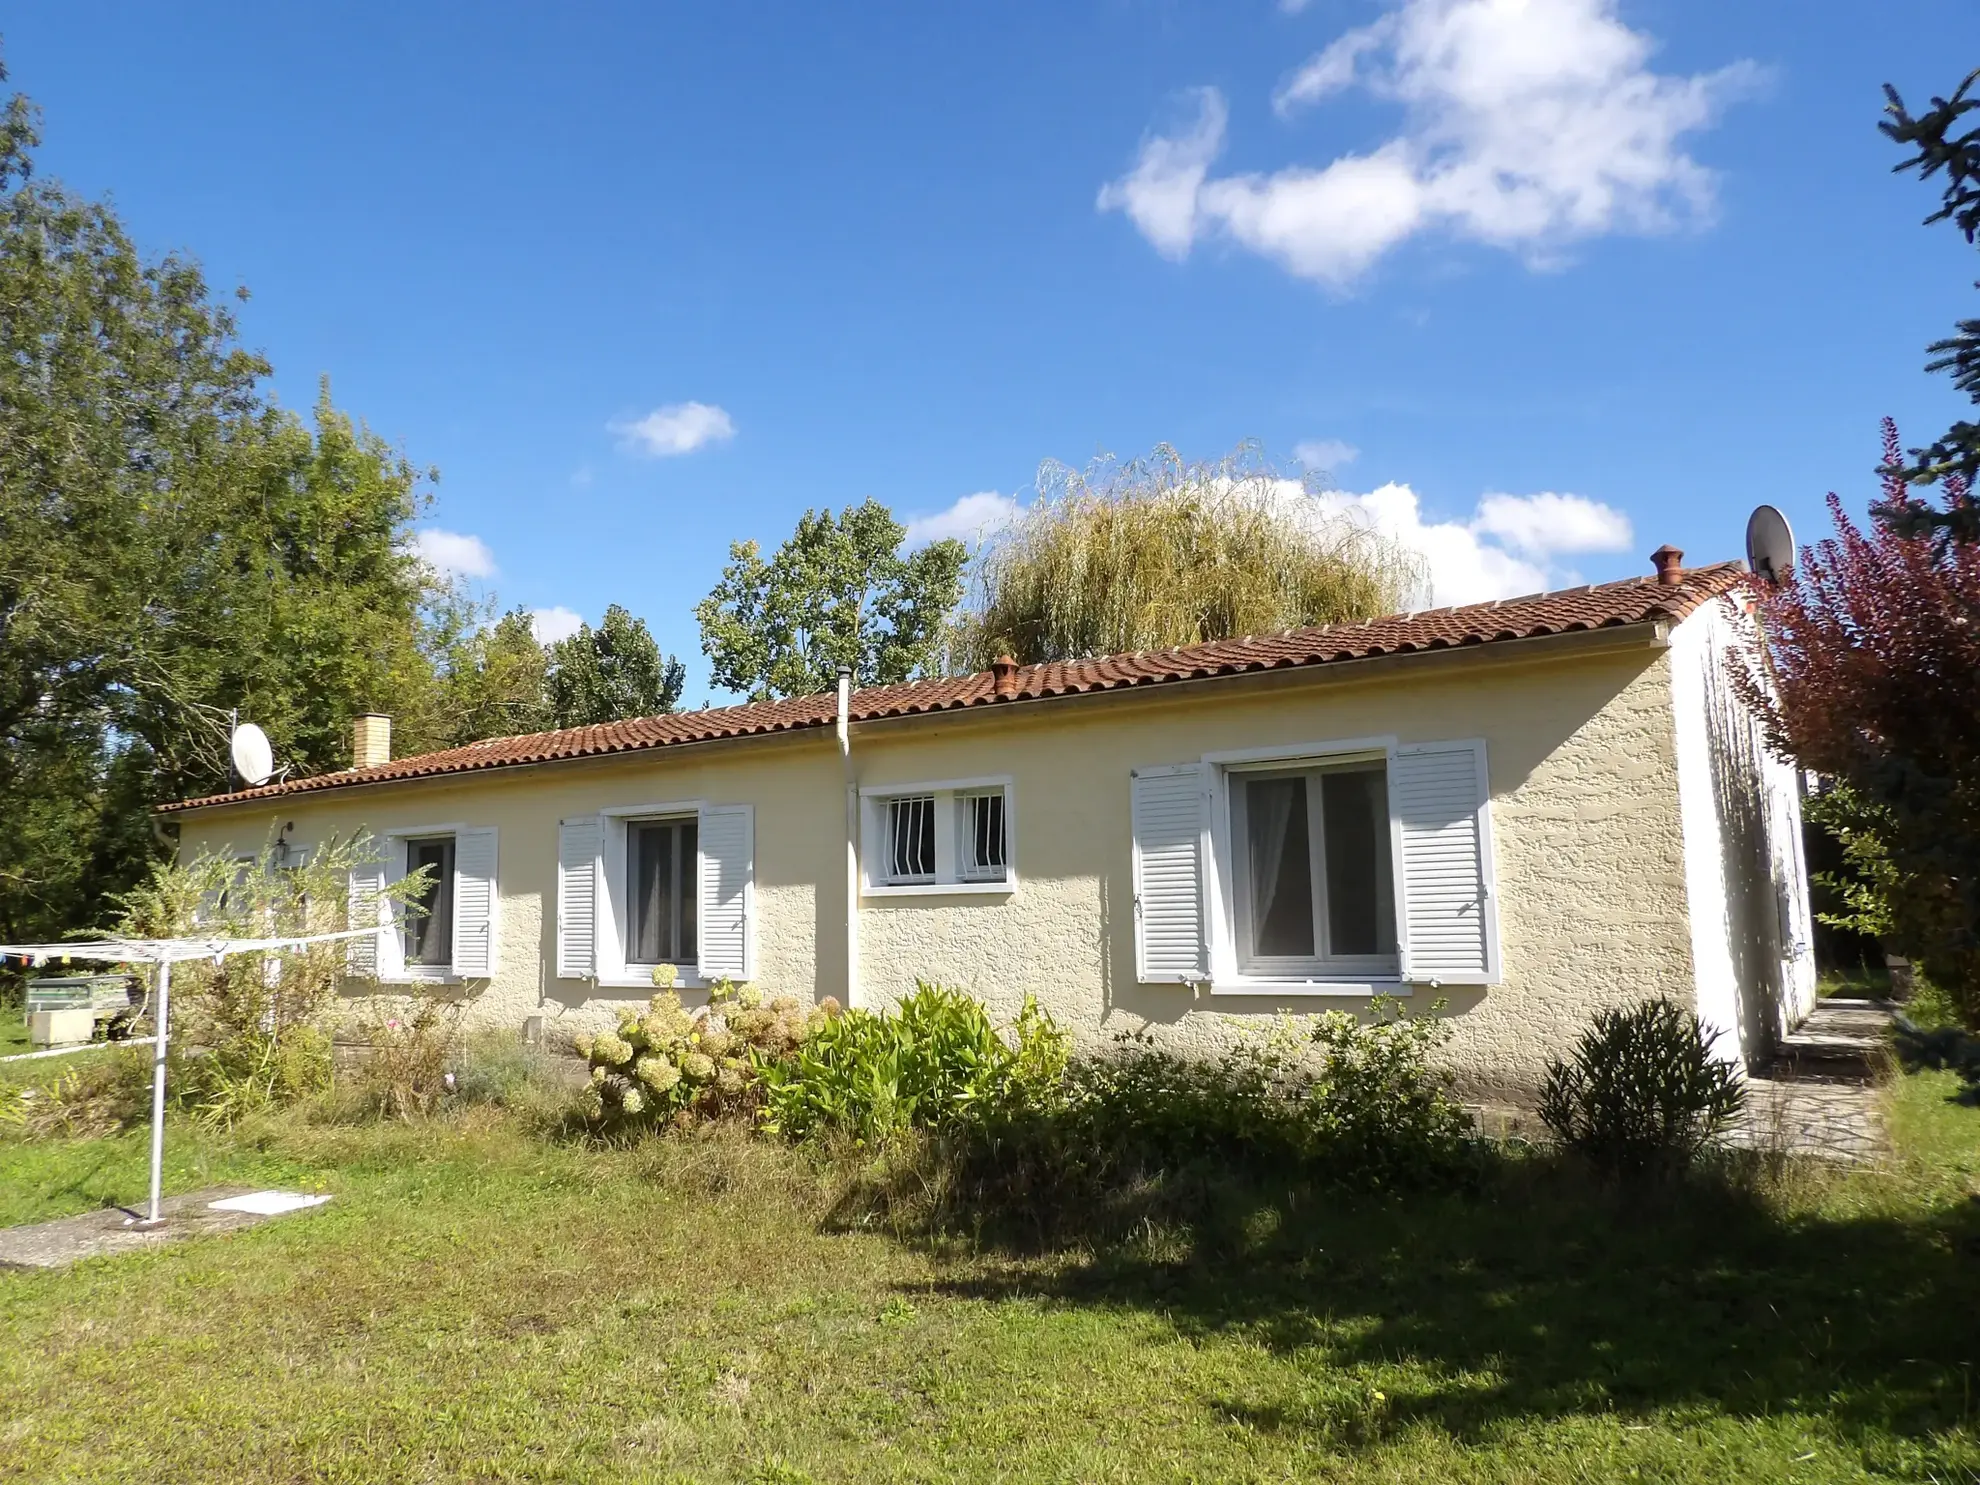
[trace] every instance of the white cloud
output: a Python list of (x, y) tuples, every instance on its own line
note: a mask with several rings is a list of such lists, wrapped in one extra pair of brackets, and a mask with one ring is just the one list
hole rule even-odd
[(1339, 439), (1305, 440), (1294, 446), (1293, 454), (1297, 461), (1310, 470), (1329, 471), (1353, 462), (1361, 452), (1355, 446)]
[(540, 644), (550, 644), (575, 634), (583, 622), (581, 615), (565, 607), (554, 606), (532, 610), (531, 616), (532, 633)]
[(1626, 514), (1578, 495), (1543, 492), (1525, 496), (1490, 493), (1480, 501), (1474, 529), (1498, 538), (1516, 550), (1540, 556), (1625, 550), (1633, 539), (1632, 526)]
[(640, 418), (615, 420), (607, 427), (621, 438), (623, 448), (651, 457), (667, 457), (687, 454), (705, 446), (732, 438), (736, 431), (732, 417), (721, 407), (696, 401), (660, 406)]
[(415, 552), (432, 568), (444, 575), (476, 579), (493, 577), (498, 570), (491, 550), (479, 537), (429, 527), (415, 533)]
[(1222, 147), (1228, 112), (1221, 92), (1206, 86), (1192, 91), (1198, 107), (1196, 121), (1180, 134), (1168, 137), (1152, 134), (1144, 137), (1136, 167), (1126, 176), (1103, 187), (1096, 203), (1102, 210), (1123, 210), (1160, 253), (1178, 260), (1185, 257), (1199, 233), (1200, 199), (1209, 166)]
[(1307, 62), (1275, 93), (1275, 106), (1283, 116), (1355, 85), (1404, 108), (1403, 130), (1365, 154), (1341, 154), (1326, 165), (1212, 178), (1209, 168), (1223, 148), (1229, 110), (1215, 88), (1195, 89), (1195, 118), (1178, 131), (1145, 137), (1134, 169), (1099, 192), (1099, 207), (1124, 211), (1160, 253), (1180, 260), (1199, 239), (1220, 234), (1306, 278), (1342, 288), (1410, 236), (1432, 229), (1517, 252), (1536, 265), (1558, 260), (1567, 243), (1613, 231), (1656, 232), (1710, 220), (1715, 177), (1682, 148), (1683, 137), (1711, 125), (1722, 105), (1757, 83), (1759, 69), (1743, 61), (1711, 73), (1677, 76), (1650, 72), (1651, 39), (1621, 23), (1616, 0), (1404, 0), (1374, 23), (1345, 33)]
[(1426, 520), (1419, 497), (1408, 484), (1390, 482), (1364, 494), (1332, 491), (1308, 494), (1292, 481), (1282, 484), (1287, 494), (1312, 501), (1318, 514), (1354, 519), (1423, 557), (1426, 570), (1426, 590), (1418, 596), (1425, 605), (1448, 606), (1512, 597), (1580, 582), (1579, 575), (1550, 561), (1557, 555), (1625, 550), (1634, 537), (1626, 515), (1584, 497), (1546, 492), (1531, 496), (1486, 495), (1470, 520)]
[(949, 538), (960, 539), (972, 547), (1007, 528), (1021, 509), (1015, 498), (993, 491), (985, 491), (962, 496), (948, 508), (930, 515), (910, 518), (906, 526), (905, 545), (914, 547)]

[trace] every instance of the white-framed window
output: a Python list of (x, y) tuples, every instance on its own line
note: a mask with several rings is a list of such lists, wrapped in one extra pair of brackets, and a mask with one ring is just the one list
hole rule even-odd
[(1006, 777), (862, 788), (862, 880), (867, 894), (1007, 893), (1015, 889), (1012, 782)]
[(1398, 974), (1397, 934), (1386, 759), (1232, 769), (1224, 792), (1231, 846), (1228, 864), (1235, 909), (1233, 956), (1241, 973), (1262, 978), (1392, 978)]
[(404, 900), (401, 910), (401, 957), (408, 972), (450, 970), (453, 962), (456, 838), (452, 833), (406, 838), (402, 843), (405, 877), (420, 876), (419, 886)]
[(754, 972), (754, 810), (751, 805), (691, 800), (613, 807), (558, 822), (557, 974), (560, 979), (585, 980), (604, 987), (651, 989), (654, 969), (672, 965), (682, 988), (699, 988), (721, 978), (745, 980)]
[(1131, 776), (1136, 975), (1141, 982), (1205, 985), (1215, 994), (1251, 995), (1405, 993), (1409, 985), (1496, 984), (1500, 964), (1485, 747), (1479, 739), (1405, 744), (1381, 738), (1204, 755), (1199, 761), (1135, 769)]
[(627, 903), (624, 952), (628, 971), (648, 973), (662, 963), (682, 968), (697, 965), (697, 913), (699, 866), (697, 816), (627, 820), (625, 827), (625, 878)]
[[(496, 970), (498, 892), (496, 872), (498, 833), (494, 828), (449, 824), (385, 831), (381, 838), (384, 860), (353, 868), (350, 878), (351, 926), (380, 924), (376, 937), (352, 941), (349, 952), (351, 972), (389, 983), (448, 983), (492, 976)], [(385, 896), (386, 887), (419, 872), (421, 883), (402, 907), (394, 907)]]

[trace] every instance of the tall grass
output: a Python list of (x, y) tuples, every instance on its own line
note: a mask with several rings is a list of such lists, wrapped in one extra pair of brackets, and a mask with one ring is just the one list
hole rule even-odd
[(957, 659), (979, 668), (1006, 650), (1024, 664), (1125, 652), (1377, 617), (1403, 609), (1423, 579), (1420, 561), (1406, 549), (1327, 506), (1317, 485), (1284, 477), (1250, 444), (1217, 463), (1189, 464), (1165, 444), (1147, 458), (1123, 464), (1101, 459), (1082, 472), (1051, 464), (1040, 473), (1038, 500), (979, 556), (974, 609), (961, 621)]

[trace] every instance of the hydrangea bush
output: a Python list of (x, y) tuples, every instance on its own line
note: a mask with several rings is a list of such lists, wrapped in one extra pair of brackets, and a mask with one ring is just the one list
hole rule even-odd
[(686, 1126), (701, 1121), (752, 1115), (762, 1105), (762, 1066), (788, 1057), (820, 1025), (837, 1014), (837, 1003), (829, 999), (807, 1013), (794, 995), (767, 997), (758, 987), (721, 981), (712, 988), (708, 1005), (689, 1011), (671, 988), (662, 988), (645, 1007), (621, 1010), (617, 1029), (575, 1039), (574, 1048), (590, 1064), (590, 1082), (579, 1107), (587, 1121), (604, 1128)]

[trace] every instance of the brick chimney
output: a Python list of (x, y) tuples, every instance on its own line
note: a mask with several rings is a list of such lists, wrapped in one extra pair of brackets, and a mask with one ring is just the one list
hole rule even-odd
[(993, 685), (994, 695), (999, 699), (1013, 699), (1018, 693), (1018, 664), (1012, 656), (1005, 654), (996, 657), (992, 663)]
[(1651, 554), (1658, 584), (1669, 586), (1679, 585), (1683, 577), (1682, 559), (1683, 551), (1666, 543)]
[(361, 714), (354, 719), (352, 768), (360, 769), (385, 763), (391, 761), (391, 716), (382, 714)]

